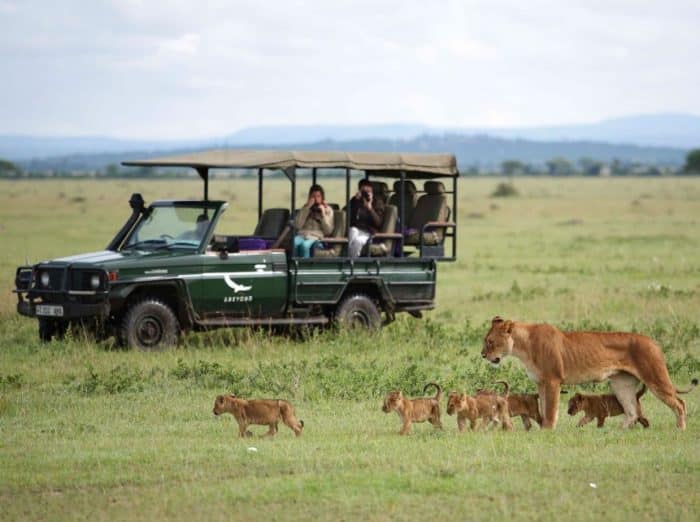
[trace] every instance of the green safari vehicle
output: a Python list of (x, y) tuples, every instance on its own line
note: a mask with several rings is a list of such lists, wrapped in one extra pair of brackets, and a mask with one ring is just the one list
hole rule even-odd
[[(139, 193), (130, 198), (131, 216), (103, 251), (50, 260), (16, 269), (17, 313), (38, 319), (39, 337), (44, 341), (62, 337), (72, 323), (90, 326), (100, 339), (114, 335), (119, 343), (142, 349), (157, 349), (173, 345), (184, 332), (221, 327), (254, 326), (274, 328), (334, 324), (374, 329), (392, 321), (399, 311), (416, 316), (434, 307), (438, 262), (456, 259), (457, 167), (453, 154), (252, 151), (223, 149), (122, 163), (126, 166), (185, 167), (195, 169), (205, 184), (202, 201), (156, 201), (147, 206)], [(315, 244), (312, 257), (296, 258), (292, 247), (298, 183), (315, 184), (320, 176), (345, 176), (344, 202), (333, 205), (333, 234)], [(218, 234), (216, 228), (227, 208), (227, 202), (208, 199), (209, 179), (213, 169), (247, 169), (258, 177), (258, 224), (252, 233)], [(358, 178), (369, 178), (376, 198), (385, 204), (381, 229), (370, 237), (359, 257), (348, 257), (349, 223), (346, 214)], [(264, 204), (264, 179), (281, 172), (290, 183), (290, 199), (288, 208), (266, 208)]]

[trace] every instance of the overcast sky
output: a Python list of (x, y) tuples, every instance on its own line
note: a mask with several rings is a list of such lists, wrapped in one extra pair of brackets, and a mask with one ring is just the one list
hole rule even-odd
[(105, 135), (128, 138), (189, 138), (221, 136), (246, 126), (270, 124), (348, 124), (416, 122), (439, 126), (511, 126), (585, 122), (622, 115), (668, 111), (700, 114), (700, 1), (628, 1), (443, 1), (304, 1), (48, 0), (0, 0), (0, 133), (54, 135)]

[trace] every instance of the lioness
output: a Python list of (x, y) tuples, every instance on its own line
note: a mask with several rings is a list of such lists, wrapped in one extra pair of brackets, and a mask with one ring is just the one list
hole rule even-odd
[[(581, 411), (586, 412), (576, 425), (581, 427), (597, 418), (597, 427), (602, 428), (605, 422), (606, 417), (621, 415), (624, 411), (616, 396), (612, 394), (586, 394), (576, 393), (568, 402), (567, 412), (570, 416), (574, 416)], [(637, 405), (637, 420), (644, 428), (648, 428), (650, 424), (648, 420), (643, 414), (639, 400), (643, 396), (646, 391), (646, 386), (642, 384), (642, 388), (636, 393)]]
[(427, 383), (423, 390), (424, 394), (430, 385), (436, 388), (436, 395), (432, 397), (410, 399), (405, 397), (402, 391), (395, 391), (389, 392), (385, 398), (382, 409), (386, 413), (393, 411), (397, 412), (402, 421), (401, 435), (408, 435), (412, 423), (429, 421), (435, 428), (442, 428), (440, 417), (440, 409), (441, 389), (439, 385), (435, 383)]
[(482, 356), (496, 366), (505, 356), (512, 355), (521, 360), (529, 377), (537, 383), (543, 419), (542, 428), (555, 428), (558, 418), (559, 396), (561, 384), (576, 384), (609, 379), (614, 393), (625, 411), (624, 427), (631, 427), (637, 421), (636, 392), (640, 380), (647, 385), (651, 392), (672, 409), (676, 416), (677, 428), (686, 429), (686, 408), (670, 378), (662, 350), (648, 337), (632, 333), (583, 332), (563, 332), (552, 325), (522, 323), (495, 317), (484, 341)]
[(260, 399), (253, 399), (249, 400), (238, 398), (233, 395), (218, 395), (215, 400), (213, 412), (217, 416), (224, 413), (232, 413), (238, 424), (240, 437), (245, 437), (253, 435), (247, 429), (249, 425), (266, 425), (270, 428), (263, 436), (274, 436), (278, 429), (278, 424), (280, 420), (292, 430), (296, 436), (300, 436), (304, 425), (303, 421), (296, 419), (293, 407), (290, 403), (284, 400)]
[(512, 424), (508, 410), (508, 405), (506, 399), (494, 393), (484, 392), (478, 393), (473, 397), (466, 394), (452, 391), (449, 395), (448, 400), (447, 411), (448, 415), (457, 414), (457, 421), (459, 432), (464, 431), (466, 418), (470, 420), (470, 427), (473, 431), (477, 426), (477, 421), (482, 418), (484, 427), (492, 425), (501, 425), (504, 430), (512, 430)]
[[(505, 381), (497, 381), (493, 384), (502, 384), (504, 387), (504, 393), (501, 395), (506, 399), (508, 406), (509, 414), (511, 418), (519, 416), (526, 430), (529, 431), (532, 426), (531, 419), (541, 426), (542, 422), (542, 418), (539, 409), (539, 398), (538, 394), (513, 394), (509, 393), (509, 384)], [(476, 393), (494, 393), (489, 390), (480, 390)]]

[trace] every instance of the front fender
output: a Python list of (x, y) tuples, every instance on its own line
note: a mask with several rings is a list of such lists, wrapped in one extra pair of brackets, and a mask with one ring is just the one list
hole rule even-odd
[(129, 282), (112, 284), (109, 295), (113, 315), (121, 315), (131, 302), (151, 296), (156, 298), (166, 296), (166, 300), (171, 301), (170, 296), (175, 296), (174, 302), (170, 303), (173, 307), (182, 327), (190, 327), (194, 324), (195, 316), (191, 298), (186, 284), (181, 279), (164, 279), (148, 282)]

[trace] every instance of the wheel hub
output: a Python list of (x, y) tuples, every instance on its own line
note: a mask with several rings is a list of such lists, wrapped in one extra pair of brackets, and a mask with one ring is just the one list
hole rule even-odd
[(140, 343), (144, 346), (153, 346), (159, 343), (163, 335), (163, 329), (161, 324), (155, 317), (150, 316), (148, 317), (144, 317), (140, 322), (137, 329), (137, 336)]

